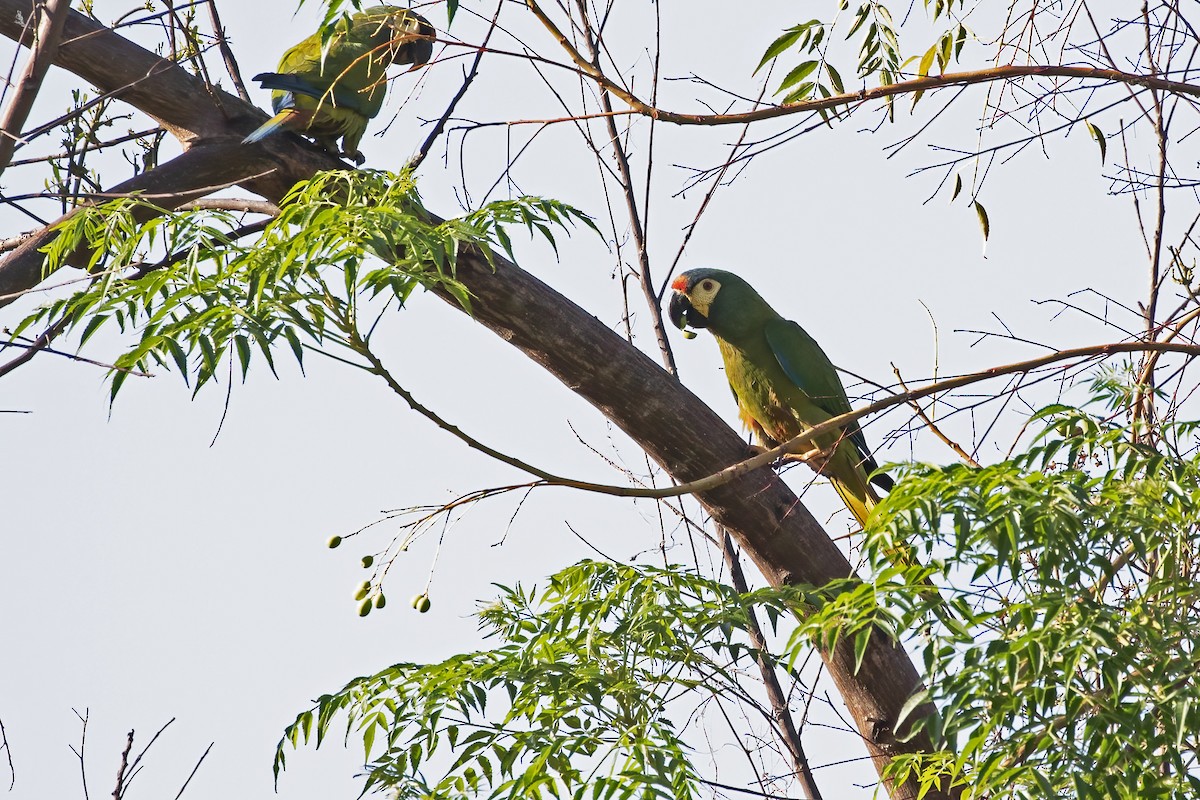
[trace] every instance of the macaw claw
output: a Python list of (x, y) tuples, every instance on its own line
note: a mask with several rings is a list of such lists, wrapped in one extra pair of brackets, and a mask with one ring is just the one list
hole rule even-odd
[(825, 449), (815, 448), (801, 453), (789, 454), (786, 458), (791, 460), (802, 461), (819, 474), (823, 474), (836, 449), (836, 445)]

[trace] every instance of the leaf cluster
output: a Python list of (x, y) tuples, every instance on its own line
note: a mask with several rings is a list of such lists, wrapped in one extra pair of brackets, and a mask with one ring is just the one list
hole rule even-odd
[(493, 649), (459, 655), (437, 664), (398, 664), (373, 675), (357, 679), (335, 694), (326, 695), (288, 727), (277, 751), (276, 773), (285, 766), (285, 743), (322, 742), (339, 713), (347, 717), (347, 735), (357, 729), (369, 760), (365, 791), (388, 786), (400, 797), (446, 797), (476, 794), (492, 797), (642, 797), (687, 798), (695, 796), (698, 780), (679, 730), (667, 714), (669, 703), (694, 692), (706, 698), (735, 685), (729, 669), (750, 651), (736, 635), (746, 627), (745, 603), (731, 588), (680, 570), (641, 568), (585, 560), (553, 576), (544, 591), (502, 587), (500, 599), (480, 611), (481, 626), (501, 643)]
[(110, 391), (113, 399), (130, 373), (175, 368), (197, 391), (235, 360), (244, 378), (257, 354), (275, 374), (278, 349), (286, 346), (303, 369), (304, 351), (312, 350), (360, 365), (375, 325), (389, 309), (401, 306), (417, 286), (447, 292), (469, 311), (471, 295), (454, 274), (461, 247), (480, 247), (487, 254), (495, 243), (511, 254), (512, 242), (504, 226), (518, 223), (554, 242), (551, 228), (581, 222), (594, 228), (591, 218), (564, 203), (538, 198), (519, 198), (491, 204), (462, 218), (438, 222), (425, 212), (413, 180), (406, 174), (359, 170), (326, 172), (294, 187), (282, 203), (280, 214), (261, 225), (242, 226), (234, 213), (206, 210), (167, 212), (134, 197), (82, 208), (60, 225), (59, 236), (47, 247), (47, 263), (52, 270), (80, 251), (88, 254), (87, 267), (94, 277), (86, 288), (38, 309), (15, 328), (14, 337), (36, 325), (65, 324), (80, 331), (81, 346), (106, 326), (137, 334), (137, 342), (115, 359)]
[[(850, 11), (850, 0), (840, 0), (837, 15), (827, 22), (815, 19), (792, 26), (772, 42), (762, 56), (756, 71), (791, 50), (798, 51), (802, 60), (785, 75), (776, 91), (784, 105), (817, 97), (827, 98), (846, 91), (842, 76), (830, 59), (827, 35), (844, 26), (846, 40), (856, 42), (858, 47), (855, 74), (864, 81), (873, 78), (881, 85), (890, 85), (901, 81), (903, 68), (912, 60), (903, 58), (898, 26), (887, 6), (876, 0), (862, 0), (845, 23), (842, 15)], [(935, 60), (942, 71), (959, 57), (970, 32), (960, 21), (952, 20), (950, 25), (926, 51), (920, 60), (918, 74), (923, 77), (929, 74)], [(950, 17), (955, 5), (962, 6), (961, 0), (926, 0), (925, 5), (933, 20)], [(921, 97), (918, 92), (913, 103)]]
[[(1071, 408), (1055, 405), (1037, 415), (1045, 426), (1031, 449), (1012, 460), (984, 468), (921, 465), (907, 468), (896, 489), (878, 509), (868, 549), (884, 578), (920, 597), (932, 576), (945, 579), (941, 593), (956, 593), (952, 625), (946, 617), (918, 630), (929, 689), (913, 697), (908, 707), (934, 700), (941, 714), (927, 718), (928, 731), (947, 746), (944, 753), (900, 758), (892, 767), (897, 778), (920, 775), (927, 786), (942, 780), (968, 781), (977, 797), (1195, 797), (1200, 790), (1196, 732), (1200, 727), (1194, 674), (1199, 620), (1196, 541), (1200, 522), (1200, 460), (1141, 444), (1124, 425)], [(933, 568), (889, 569), (888, 552), (904, 544)], [(1194, 439), (1195, 425), (1179, 425), (1171, 431), (1178, 440)]]

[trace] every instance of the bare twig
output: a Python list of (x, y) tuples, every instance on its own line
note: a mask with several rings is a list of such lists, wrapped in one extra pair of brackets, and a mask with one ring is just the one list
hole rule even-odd
[[(918, 401), (910, 401), (909, 405), (931, 432), (948, 446), (966, 463), (974, 467), (982, 466), (957, 443), (949, 438), (935, 423), (927, 414)], [(899, 384), (904, 392), (908, 392), (909, 390), (902, 377), (899, 369), (893, 364), (893, 370)]]
[[(773, 663), (767, 655), (769, 650), (753, 609), (749, 606), (745, 609), (747, 616), (747, 631), (764, 684), (779, 734), (791, 757), (793, 771), (809, 800), (821, 800), (822, 796), (804, 752), (800, 736), (778, 679)], [(722, 528), (720, 532), (722, 554), (729, 570), (733, 588), (744, 595), (749, 588), (730, 534)]]
[(125, 779), (126, 772), (129, 766), (128, 758), (133, 746), (135, 732), (132, 728), (127, 735), (127, 741), (125, 747), (122, 751), (117, 775), (115, 787), (111, 794), (114, 800), (121, 800), (124, 794), (126, 784)]
[(55, 59), (66, 19), (70, 8), (71, 0), (46, 0), (45, 4), (38, 6), (41, 17), (37, 30), (37, 37), (28, 61), (14, 93), (0, 121), (0, 172), (7, 168), (47, 71)]
[(81, 722), (82, 726), (80, 742), (78, 750), (71, 746), (79, 761), (84, 800), (89, 800), (89, 797), (85, 759), (86, 738), (89, 715), (87, 708), (82, 715), (77, 710), (72, 709)]
[(215, 744), (215, 741), (208, 746), (200, 758), (177, 794), (174, 800), (178, 800), (182, 795), (202, 764), (204, 760), (212, 749)]
[(1192, 97), (1200, 97), (1200, 85), (1161, 77), (1096, 67), (1051, 65), (1004, 65), (980, 70), (944, 73), (937, 76), (926, 76), (847, 93), (738, 113), (716, 114), (692, 114), (669, 111), (645, 102), (606, 76), (576, 49), (534, 0), (526, 0), (526, 4), (583, 73), (587, 74), (603, 89), (618, 97), (637, 112), (660, 121), (683, 125), (726, 125), (758, 121), (793, 114), (858, 105), (868, 101), (928, 92), (947, 87), (991, 83), (1025, 77), (1037, 77), (1100, 80), (1106, 82), (1141, 86)]
[(249, 103), (253, 103), (241, 76), (240, 70), (233, 52), (228, 43), (227, 37), (219, 16), (215, 0), (207, 0), (207, 5), (209, 9), (211, 22), (219, 51), (225, 64), (228, 73), (240, 98)]
[[(659, 306), (657, 291), (652, 278), (647, 240), (647, 230), (643, 216), (649, 213), (648, 201), (639, 212), (629, 159), (616, 125), (609, 92), (602, 82), (600, 99), (610, 144), (617, 167), (622, 195), (625, 201), (638, 261), (638, 278), (651, 318), (656, 340), (665, 369), (673, 375), (678, 372)], [(591, 65), (596, 74), (600, 74), (600, 52), (596, 34), (588, 21), (588, 13), (584, 0), (576, 0), (585, 40), (591, 59)], [(647, 194), (654, 160), (652, 155), (647, 160)], [(530, 0), (530, 7), (535, 8), (536, 4)], [(653, 121), (652, 117), (651, 136), (653, 132)]]
[(493, 33), (497, 28), (498, 19), (505, 2), (501, 0), (492, 18), (491, 23), (478, 49), (471, 66), (464, 77), (463, 83), (455, 95), (447, 105), (445, 110), (417, 152), (408, 164), (409, 169), (416, 170), (427, 156), (437, 139), (443, 132), (457, 105), (466, 94), (476, 78), (482, 58)]
[(1200, 358), (1200, 345), (1169, 342), (1119, 342), (1061, 350), (1038, 358), (1008, 364), (931, 383), (918, 389), (899, 392), (855, 410), (826, 420), (773, 448), (699, 479), (666, 487), (648, 488), (603, 484), (573, 479), (557, 475), (484, 444), (420, 403), (396, 381), (375, 353), (351, 332), (350, 348), (368, 361), (367, 370), (379, 376), (413, 409), (472, 448), (537, 478), (530, 486), (556, 486), (613, 496), (659, 499), (709, 491), (755, 471), (774, 464), (787, 455), (802, 453), (810, 449), (810, 442), (829, 432), (843, 429), (848, 423), (895, 406), (999, 377), (1030, 373), (1062, 361), (1085, 361), (1123, 353), (1152, 352), (1174, 352)]
[(6, 730), (2, 718), (0, 718), (0, 749), (5, 752), (8, 767), (11, 775), (10, 786), (10, 792), (15, 786), (15, 770), (10, 743), (7, 738)]

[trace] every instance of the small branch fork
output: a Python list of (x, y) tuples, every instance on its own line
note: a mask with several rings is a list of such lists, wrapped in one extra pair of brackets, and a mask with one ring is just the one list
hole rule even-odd
[(5, 752), (7, 763), (11, 778), (10, 783), (10, 792), (15, 786), (15, 769), (12, 756), (12, 750), (7, 738), (7, 733), (1, 717), (0, 719), (0, 749)]

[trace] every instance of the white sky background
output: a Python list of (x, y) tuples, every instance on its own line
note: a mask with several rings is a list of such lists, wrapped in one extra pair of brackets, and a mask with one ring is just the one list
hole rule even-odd
[[(104, 370), (46, 355), (0, 381), (0, 409), (33, 412), (0, 415), (0, 709), (18, 774), (13, 800), (80, 797), (77, 709), (91, 711), (86, 752), (91, 796), (108, 795), (127, 730), (137, 729), (136, 753), (164, 722), (177, 719), (150, 752), (129, 798), (172, 796), (210, 741), (216, 745), (183, 797), (266, 797), (272, 793), (271, 757), (282, 728), (317, 695), (394, 662), (436, 660), (479, 645), (471, 612), (501, 583), (532, 582), (593, 553), (567, 529), (564, 520), (612, 557), (661, 564), (655, 507), (554, 489), (535, 492), (504, 537), (514, 500), (491, 501), (468, 514), (446, 537), (431, 588), (431, 613), (418, 616), (406, 602), (424, 587), (437, 540), (429, 535), (396, 563), (386, 584), (389, 608), (360, 620), (350, 595), (365, 576), (358, 559), (386, 545), (394, 525), (329, 552), (324, 541), (375, 520), (382, 509), (440, 502), (469, 490), (520, 479), (414, 415), (378, 381), (312, 355), (305, 379), (283, 356), (279, 382), (260, 363), (245, 385), (237, 381), (219, 438), (226, 385), (209, 386), (194, 400), (175, 374), (127, 382), (110, 416)], [(934, 131), (889, 162), (880, 150), (916, 127), (902, 110), (899, 124), (869, 134), (879, 116), (865, 113), (765, 154), (718, 194), (680, 266), (718, 266), (740, 272), (783, 314), (803, 323), (836, 363), (887, 385), (895, 362), (909, 380), (929, 377), (936, 358), (927, 305), (939, 324), (941, 373), (972, 371), (1043, 350), (974, 341), (958, 328), (1000, 329), (991, 311), (1027, 337), (1065, 347), (1119, 338), (1096, 323), (1030, 303), (1091, 286), (1132, 303), (1142, 298), (1146, 269), (1130, 201), (1107, 196), (1096, 147), (1082, 128), (1050, 138), (1048, 160), (1032, 147), (1010, 164), (995, 167), (981, 196), (992, 217), (992, 236), (984, 259), (978, 225), (964, 198), (948, 206), (948, 190), (925, 206), (937, 177), (904, 178), (912, 168), (941, 159), (929, 142), (969, 147), (984, 89), (973, 89)], [(612, 482), (622, 478), (577, 443), (572, 427), (591, 445), (638, 467), (638, 452), (595, 411), (498, 338), (431, 296), (419, 295), (388, 323), (388, 357), (398, 377), (421, 401), (495, 447), (562, 474)], [(664, 1), (664, 76), (691, 73), (751, 94), (757, 58), (783, 27), (827, 11), (783, 2), (754, 4), (754, 14), (733, 14), (729, 2)], [(718, 164), (738, 130), (659, 127), (650, 229), (653, 269), (662, 281), (704, 189), (673, 199), (691, 167)], [(436, 116), (459, 84), (463, 57), (395, 80), (387, 106), (362, 143), (369, 167), (399, 169), (425, 136), (415, 118)], [(614, 254), (586, 231), (561, 244), (562, 258), (515, 230), (521, 264), (615, 328), (621, 315)], [(595, 169), (570, 124), (548, 129), (513, 171), (519, 191), (571, 202), (608, 223)], [(219, 4), (244, 76), (272, 69), (283, 50), (315, 29), (320, 9), (312, 0), (295, 17), (293, 0)], [(500, 174), (507, 156), (504, 127), (452, 138), (449, 170), (440, 144), (420, 171), (426, 205), (444, 215), (456, 214), (459, 152), (475, 202)], [(562, 116), (533, 73), (516, 60), (491, 56), (457, 116), (481, 121)], [(286, 798), (353, 797), (358, 791), (359, 744), (344, 752), (335, 741), (291, 754), (278, 794)], [(672, 336), (684, 382), (736, 425), (736, 416), (712, 338)], [(858, 755), (849, 737), (817, 729), (804, 740), (814, 766)], [(868, 797), (845, 783), (874, 780), (868, 764), (817, 772), (830, 795)], [(71, 82), (58, 71), (35, 108), (35, 122), (62, 112)], [(468, 10), (491, 14), (494, 4), (465, 0), (452, 34), (476, 42), (484, 26)], [(702, 112), (694, 85), (663, 84), (663, 107)], [(821, 520), (840, 506), (828, 486), (815, 486), (804, 498)], [(505, 16), (546, 53), (553, 45), (514, 5)], [(5, 173), (6, 192), (37, 190), (31, 170)], [(630, 0), (624, 30), (641, 31), (650, 3)], [(117, 337), (100, 337), (84, 353), (102, 360), (118, 353)], [(922, 440), (917, 456), (947, 462), (951, 452)], [(653, 38), (621, 34), (629, 59)], [(129, 3), (97, 3), (101, 19), (115, 19)], [(900, 416), (867, 428), (876, 446)], [(4, 236), (27, 229), (25, 219), (6, 213)], [(526, 125), (511, 130), (514, 153), (535, 129)], [(637, 343), (657, 358), (653, 338), (643, 324)], [(910, 458), (907, 445), (881, 452), (883, 461)], [(633, 149), (640, 181), (646, 156), (643, 136)], [(667, 560), (689, 562), (691, 548), (676, 545)], [(964, 418), (948, 426), (969, 443), (971, 429)], [(399, 106), (418, 76), (424, 83), (413, 102)], [(810, 475), (798, 468), (788, 478), (799, 491)], [(644, 95), (649, 70), (642, 58), (637, 85)], [(444, 29), (443, 9), (429, 7), (430, 20)], [(10, 307), (0, 322), (11, 326), (19, 317)], [(394, 112), (400, 119), (376, 138)]]

